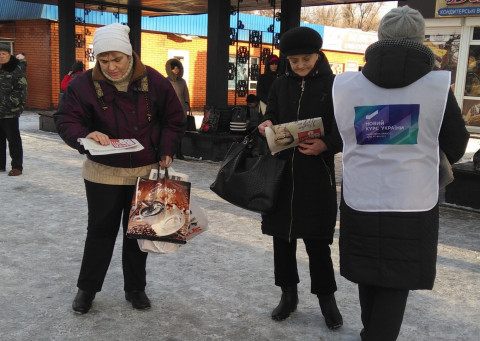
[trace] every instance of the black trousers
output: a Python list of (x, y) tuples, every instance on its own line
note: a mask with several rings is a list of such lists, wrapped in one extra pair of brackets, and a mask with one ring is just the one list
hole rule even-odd
[(397, 340), (403, 319), (404, 313), (409, 292), (409, 289), (397, 289), (380, 287), (358, 284), (360, 304), (361, 306), (361, 318), (364, 328), (362, 340), (373, 341), (392, 341)]
[(85, 180), (86, 193), (88, 206), (88, 224), (83, 259), (77, 285), (80, 289), (91, 292), (97, 292), (101, 291), (105, 276), (109, 267), (119, 229), (120, 221), (123, 220), (123, 236), (122, 263), (125, 291), (144, 290), (146, 285), (146, 265), (147, 253), (140, 250), (136, 239), (128, 239), (125, 234), (128, 226), (128, 218), (135, 186), (118, 185), (107, 185), (90, 182)]
[[(309, 259), (309, 266), (311, 282), (311, 293), (317, 295), (324, 295), (334, 293), (337, 289), (334, 272), (329, 243), (327, 240), (315, 239), (303, 239)], [(295, 239), (290, 242), (284, 239), (273, 237), (275, 285), (282, 287), (291, 286), (295, 286), (299, 281), (296, 258), (297, 240)]]
[(0, 170), (6, 171), (6, 151), (7, 143), (6, 138), (4, 134), (2, 129), (0, 129)]
[(0, 169), (4, 169), (6, 166), (6, 141), (8, 141), (9, 152), (11, 159), (11, 163), (12, 169), (16, 169), (23, 170), (23, 150), (21, 137), (19, 127), (19, 118), (5, 118), (0, 120)]

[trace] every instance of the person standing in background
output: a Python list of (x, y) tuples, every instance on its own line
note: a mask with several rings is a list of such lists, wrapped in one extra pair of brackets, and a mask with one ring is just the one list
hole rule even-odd
[(247, 116), (248, 124), (247, 131), (250, 131), (249, 132), (258, 127), (258, 126), (263, 120), (263, 116), (260, 112), (260, 108), (259, 99), (256, 95), (250, 94), (246, 97), (247, 108), (248, 112)]
[(268, 97), (270, 89), (273, 83), (278, 76), (278, 71), (279, 59), (277, 55), (271, 55), (266, 58), (266, 62), (265, 66), (264, 73), (260, 75), (257, 84), (257, 95), (260, 101), (260, 112), (265, 115), (266, 109), (266, 105), (268, 102)]
[(21, 71), (26, 72), (27, 64), (26, 58), (25, 57), (25, 53), (23, 52), (20, 53), (16, 55), (17, 60), (19, 60), (19, 67), (23, 70)]
[[(186, 117), (187, 112), (191, 110), (190, 105), (190, 100), (188, 87), (186, 82), (183, 78), (184, 70), (183, 65), (178, 59), (172, 58), (167, 61), (165, 66), (168, 79), (172, 85), (181, 103)], [(181, 140), (177, 149), (176, 158), (177, 158), (183, 161), (184, 157), (181, 150)]]
[[(0, 160), (5, 160), (5, 161), (2, 161), (0, 167), (0, 171), (5, 171), (5, 167), (6, 161), (6, 152), (7, 140), (5, 135), (1, 129), (0, 130), (0, 150), (1, 148), (0, 154), (1, 152)], [(26, 71), (27, 63), (25, 57), (25, 53), (21, 53), (17, 54), (16, 57), (19, 62), (18, 66), (19, 66), (21, 70), (25, 73)]]
[(425, 20), (418, 11), (405, 6), (393, 9), (382, 18), (378, 31), (378, 41), (367, 48), (365, 55), (366, 63), (361, 72), (347, 72), (336, 76), (333, 88), (335, 118), (344, 144), (342, 156), (343, 169), (342, 198), (340, 206), (340, 271), (342, 276), (358, 285), (363, 328), (360, 333), (362, 341), (395, 341), (399, 335), (410, 290), (432, 290), (435, 280), (439, 222), (439, 149), (443, 150), (451, 164), (460, 159), (465, 151), (469, 137), (458, 105), (450, 86), (450, 71), (433, 71), (435, 57), (431, 50), (423, 44), (425, 36)]
[(11, 50), (9, 45), (0, 43), (0, 171), (6, 171), (6, 141), (8, 141), (8, 146), (11, 159), (12, 170), (7, 174), (10, 176), (18, 176), (22, 174), (23, 170), (23, 149), (19, 126), (19, 118), (23, 111), (26, 103), (27, 91), (27, 79), (18, 59), (11, 55)]
[[(136, 240), (126, 237), (131, 204), (138, 177), (148, 177), (152, 169), (170, 167), (175, 150), (186, 129), (186, 119), (181, 105), (171, 85), (159, 72), (143, 64), (132, 48), (129, 38), (129, 26), (116, 23), (98, 28), (94, 32), (93, 47), (97, 61), (94, 68), (81, 74), (67, 86), (54, 117), (58, 133), (67, 144), (87, 156), (83, 164), (82, 175), (84, 179), (88, 209), (88, 223), (83, 258), (77, 282), (78, 291), (71, 306), (76, 313), (84, 314), (89, 311), (97, 292), (101, 291), (112, 257), (120, 223), (123, 229), (122, 260), (125, 299), (131, 303), (134, 309), (144, 310), (151, 307), (151, 302), (145, 292), (147, 253), (141, 251)], [(103, 145), (110, 145), (110, 139), (136, 139), (145, 147), (142, 151), (107, 155), (90, 155), (78, 141), (79, 137), (91, 139)]]
[(64, 77), (61, 82), (61, 90), (64, 91), (66, 90), (68, 83), (74, 79), (80, 74), (84, 71), (84, 66), (83, 62), (79, 61), (76, 61), (76, 62), (72, 64), (71, 71), (68, 72)]

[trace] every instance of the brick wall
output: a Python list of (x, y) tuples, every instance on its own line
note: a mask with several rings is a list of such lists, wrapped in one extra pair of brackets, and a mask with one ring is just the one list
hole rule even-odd
[[(0, 27), (0, 36), (14, 39), (14, 55), (23, 52), (26, 54), (27, 68), (26, 72), (28, 84), (27, 107), (47, 109), (52, 107), (53, 103), (52, 95), (51, 91), (52, 87), (52, 69), (58, 60), (58, 52), (52, 56), (52, 51), (58, 51), (58, 47), (58, 44), (56, 50), (52, 50), (51, 41), (51, 21), (41, 19), (39, 20), (27, 20), (14, 22)], [(54, 55), (57, 61), (55, 61)]]
[(206, 62), (207, 40), (204, 38), (194, 38), (191, 40), (187, 40), (174, 34), (161, 34), (153, 32), (142, 32), (141, 38), (142, 40), (141, 46), (142, 46), (141, 54), (143, 63), (152, 67), (166, 77), (165, 65), (168, 59), (168, 50), (178, 50), (187, 51), (189, 55), (188, 80), (188, 85), (190, 97), (190, 104), (193, 109), (202, 109), (205, 104), (206, 94)]
[(50, 75), (51, 81), (51, 86), (50, 90), (51, 94), (51, 108), (57, 108), (58, 104), (60, 88), (60, 60), (58, 50), (59, 52), (59, 27), (58, 22), (53, 22), (52, 20), (50, 28), (51, 34), (50, 49), (52, 58), (51, 59), (51, 71)]

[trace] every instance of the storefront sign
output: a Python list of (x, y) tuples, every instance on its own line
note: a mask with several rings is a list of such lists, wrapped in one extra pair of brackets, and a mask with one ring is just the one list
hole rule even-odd
[(455, 17), (476, 16), (480, 16), (480, 0), (436, 0), (436, 17)]
[(340, 28), (325, 26), (324, 31), (324, 36), (322, 49), (327, 50), (358, 53), (364, 53), (367, 47), (371, 44), (377, 41), (377, 34), (372, 32), (364, 32), (359, 30)]

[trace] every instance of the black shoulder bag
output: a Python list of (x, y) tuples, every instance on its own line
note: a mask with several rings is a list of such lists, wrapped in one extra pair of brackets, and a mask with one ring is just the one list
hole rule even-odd
[(187, 126), (186, 131), (194, 131), (198, 130), (196, 128), (195, 118), (190, 109), (187, 114)]
[(261, 213), (266, 213), (272, 210), (275, 206), (283, 175), (285, 171), (286, 161), (278, 158), (270, 154), (268, 150), (261, 156), (261, 144), (266, 142), (261, 140), (258, 131), (257, 127), (252, 133), (248, 135), (240, 142), (234, 142), (231, 146), (220, 166), (215, 182), (211, 184), (210, 189), (223, 199), (235, 205), (245, 209)]

